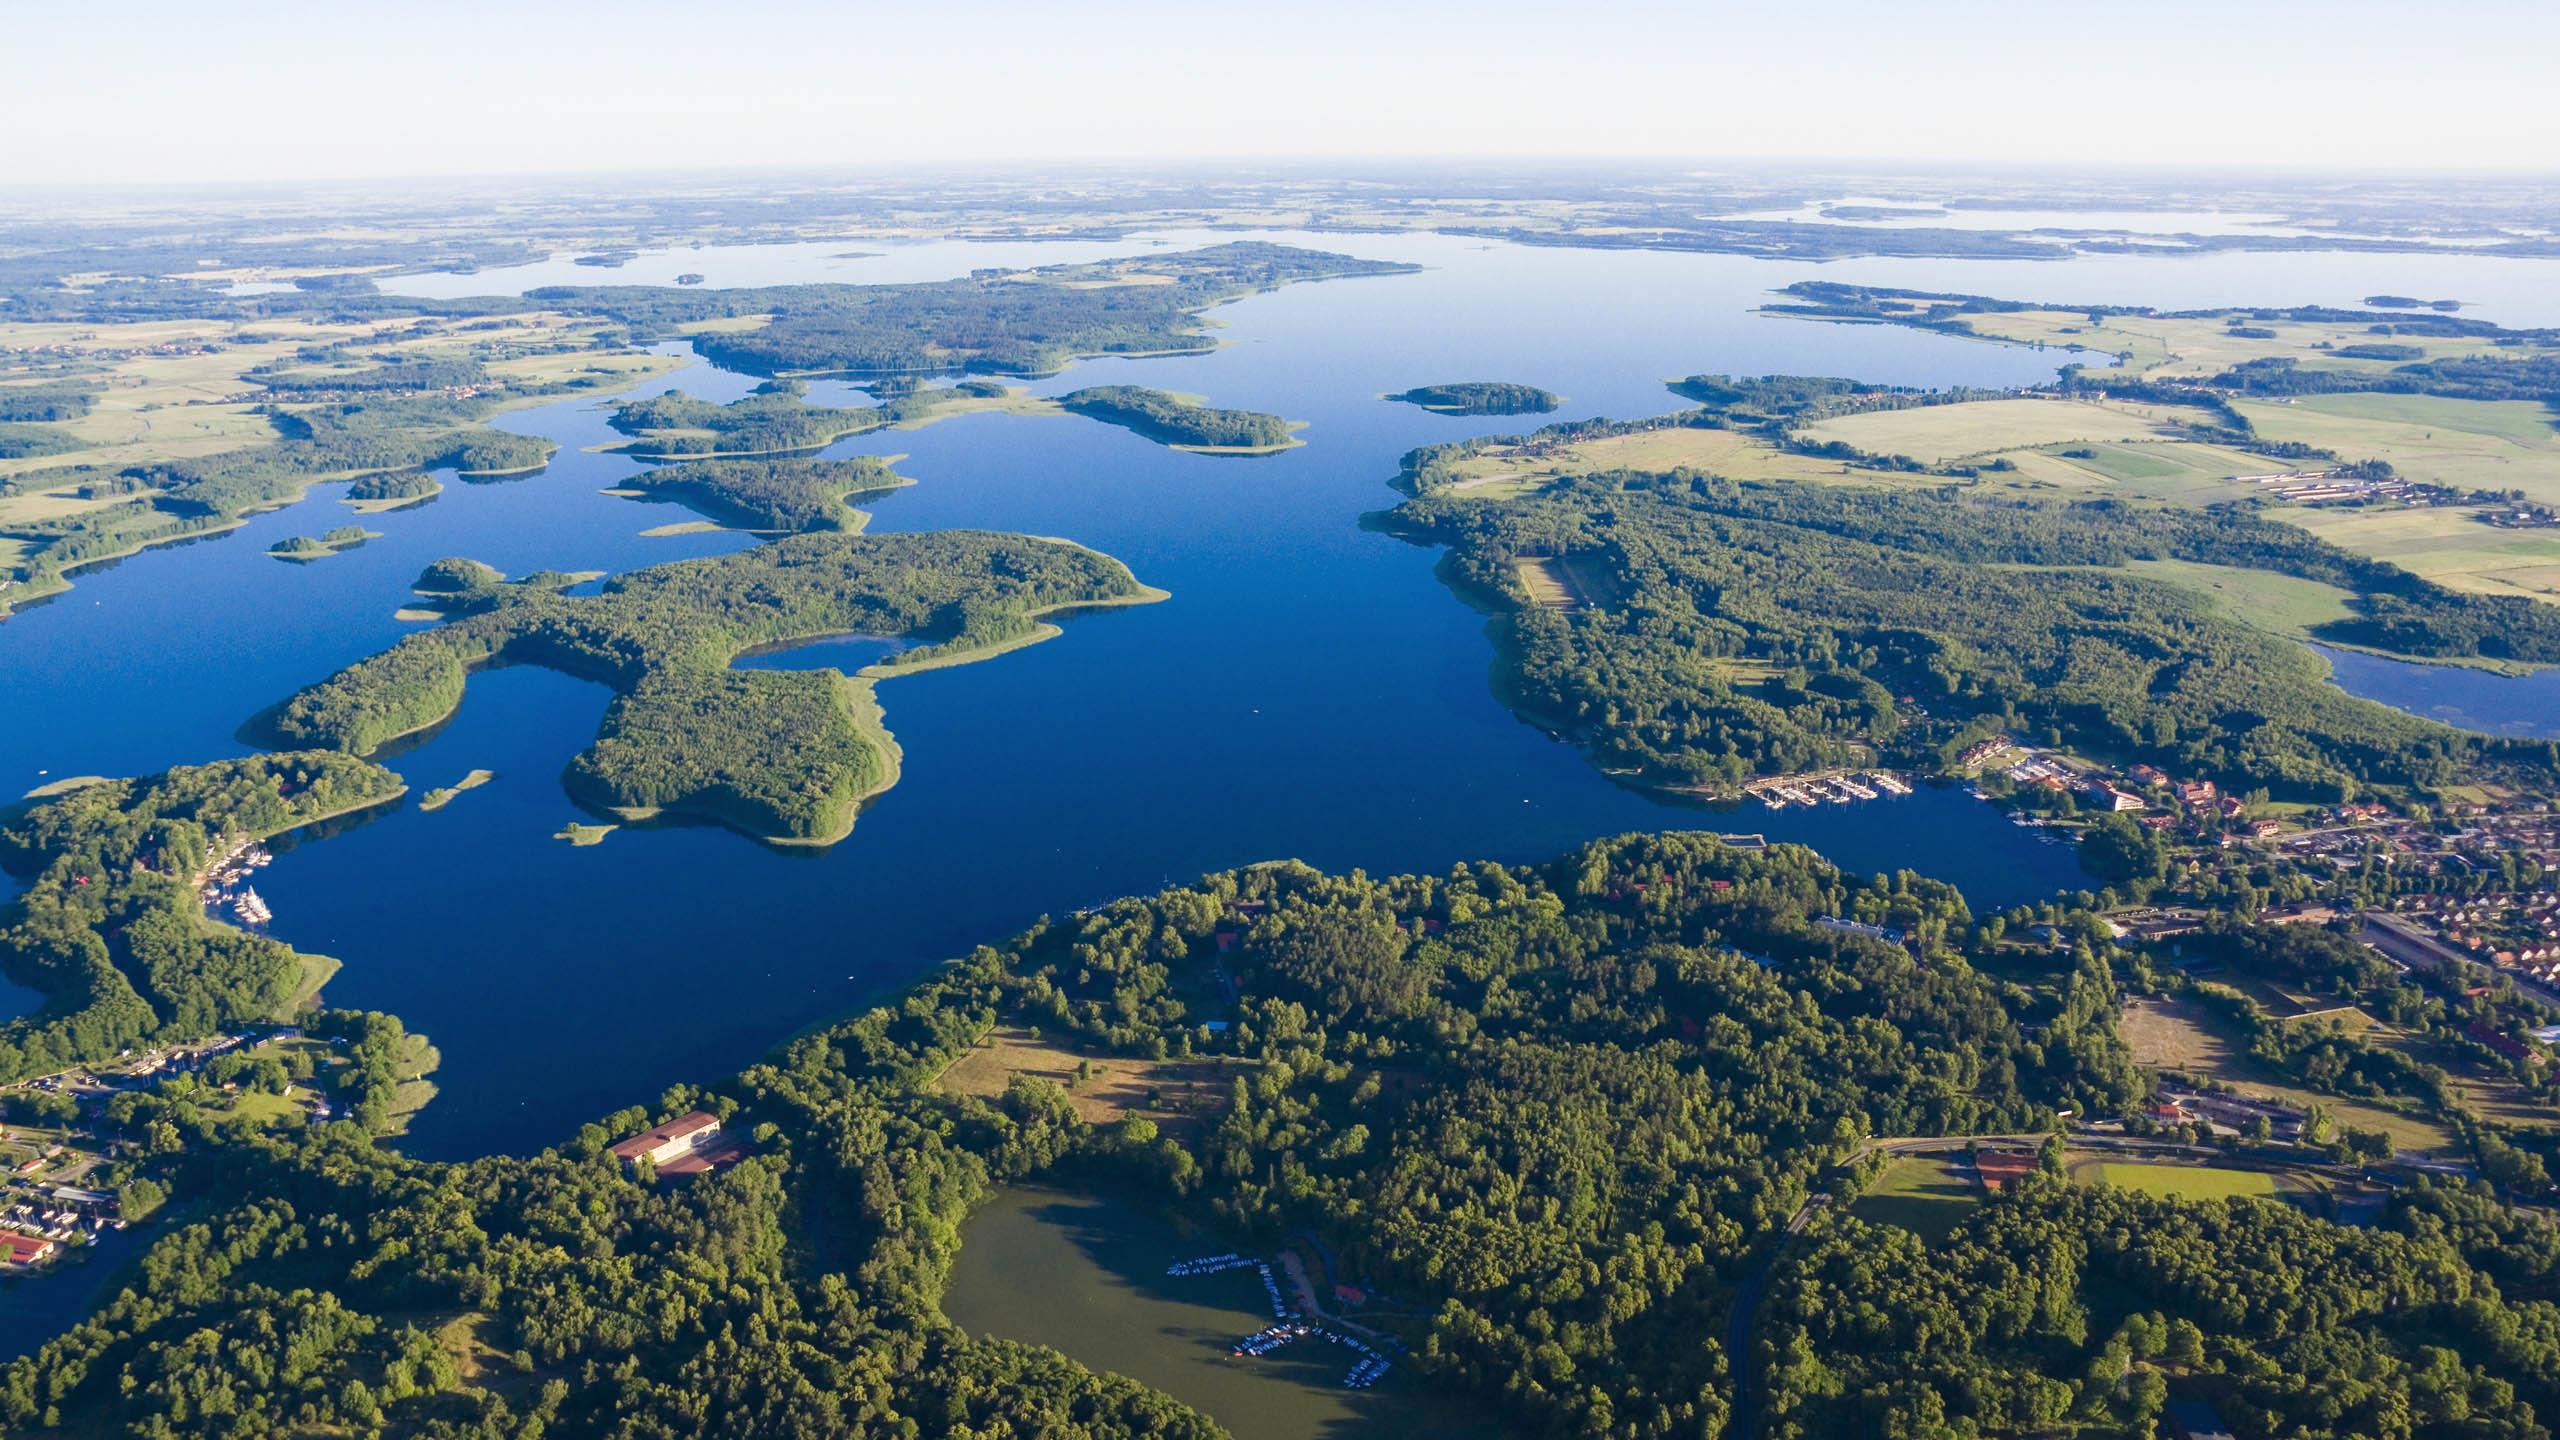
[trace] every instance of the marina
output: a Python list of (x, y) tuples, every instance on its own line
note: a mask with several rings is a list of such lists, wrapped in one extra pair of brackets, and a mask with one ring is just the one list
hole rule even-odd
[(1775, 811), (1793, 806), (1809, 808), (1824, 804), (1841, 804), (1914, 794), (1913, 785), (1889, 771), (1834, 770), (1764, 778), (1744, 785), (1744, 792)]

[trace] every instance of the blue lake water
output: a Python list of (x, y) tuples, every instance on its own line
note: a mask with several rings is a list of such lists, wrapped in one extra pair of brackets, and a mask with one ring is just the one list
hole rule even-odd
[[(2084, 884), (2072, 858), (1951, 789), (1866, 805), (1718, 813), (1625, 789), (1493, 702), (1484, 622), (1433, 577), (1436, 553), (1360, 528), (1412, 445), (1538, 423), (1441, 416), (1378, 398), (1417, 384), (1458, 379), (1524, 380), (1570, 397), (1555, 419), (1673, 409), (1662, 379), (1697, 371), (1825, 373), (1900, 384), (2001, 386), (2040, 381), (2064, 358), (1902, 329), (1807, 324), (1752, 315), (1769, 288), (1812, 275), (2063, 298), (2184, 298), (2213, 259), (1918, 266), (1780, 264), (1727, 257), (1530, 248), (1427, 236), (1279, 236), (1326, 248), (1429, 265), (1421, 274), (1293, 287), (1215, 311), (1226, 346), (1202, 357), (1082, 362), (1034, 389), (1140, 382), (1310, 422), (1304, 448), (1250, 461), (1186, 455), (1075, 417), (976, 416), (854, 439), (830, 453), (898, 454), (916, 485), (869, 500), (879, 531), (979, 526), (1067, 537), (1116, 554), (1171, 601), (1067, 619), (1062, 637), (985, 663), (882, 680), (878, 694), (904, 752), (904, 778), (829, 852), (783, 852), (705, 825), (627, 826), (587, 849), (552, 838), (580, 813), (560, 788), (560, 770), (592, 737), (608, 692), (538, 668), (482, 673), (453, 722), (387, 759), (419, 792), (484, 767), (500, 777), (429, 815), (411, 805), (288, 847), (260, 881), (284, 940), (346, 961), (329, 1000), (398, 1013), (443, 1049), (442, 1092), (405, 1147), (443, 1156), (540, 1147), (601, 1111), (748, 1063), (776, 1041), (1041, 916), (1276, 856), (1381, 872), (1546, 858), (1589, 838), (1634, 829), (1702, 827), (1808, 842), (1854, 870), (1907, 867), (1959, 883), (1985, 909)], [(637, 463), (583, 450), (611, 439), (600, 401), (584, 397), (511, 413), (498, 423), (563, 443), (550, 469), (367, 520), (384, 538), (307, 566), (270, 560), (266, 545), (343, 522), (334, 487), (228, 535), (93, 570), (69, 593), (0, 626), (0, 786), (12, 794), (50, 775), (135, 773), (243, 752), (235, 729), (262, 707), (399, 637), (408, 583), (428, 560), (466, 554), (506, 569), (620, 570), (754, 543), (736, 534), (641, 535), (681, 514), (600, 494)], [(832, 259), (861, 242), (644, 258), (626, 269), (474, 276), (450, 294), (701, 270), (718, 282), (897, 278), (1145, 250), (1138, 240), (896, 249), (890, 264)], [(2428, 257), (2375, 257), (2274, 299), (2471, 291), (2408, 278)], [(859, 669), (881, 644), (848, 636), (746, 662)], [(755, 382), (698, 364), (651, 386), (732, 399)]]
[(2325, 646), (2314, 647), (2333, 667), (2333, 681), (2350, 693), (2464, 729), (2516, 738), (2560, 740), (2560, 668), (2544, 669), (2523, 677), (2463, 667), (2425, 664)]

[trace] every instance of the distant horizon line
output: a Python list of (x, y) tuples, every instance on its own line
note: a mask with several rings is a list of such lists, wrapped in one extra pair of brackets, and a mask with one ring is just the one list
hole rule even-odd
[(2560, 167), (2475, 164), (2399, 169), (2254, 161), (2041, 161), (1893, 156), (1786, 156), (1532, 153), (1509, 155), (1417, 153), (1397, 156), (1274, 154), (1045, 158), (1030, 156), (916, 160), (564, 167), (517, 170), (469, 169), (320, 174), (293, 178), (177, 177), (23, 180), (0, 177), (0, 194), (131, 194), (306, 190), (419, 183), (482, 187), (654, 177), (675, 181), (794, 177), (807, 182), (958, 173), (1037, 178), (1043, 173), (1088, 176), (1186, 175), (1241, 166), (1272, 172), (1359, 173), (1519, 169), (1533, 175), (1579, 167), (1602, 167), (1622, 173), (1792, 175), (1808, 178), (1852, 178), (1868, 174), (1914, 179), (2008, 178), (2058, 182), (2117, 179), (2301, 182), (2349, 182), (2355, 187), (2489, 179), (2560, 186)]

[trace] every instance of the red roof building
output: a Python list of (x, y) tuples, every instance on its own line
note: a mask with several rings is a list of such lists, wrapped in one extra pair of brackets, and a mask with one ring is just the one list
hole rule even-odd
[(0, 1230), (0, 1259), (23, 1266), (34, 1266), (51, 1258), (57, 1247), (53, 1240), (12, 1231)]
[(661, 1168), (711, 1144), (721, 1134), (721, 1121), (709, 1112), (697, 1110), (615, 1144), (611, 1152), (627, 1165), (636, 1165), (644, 1159)]

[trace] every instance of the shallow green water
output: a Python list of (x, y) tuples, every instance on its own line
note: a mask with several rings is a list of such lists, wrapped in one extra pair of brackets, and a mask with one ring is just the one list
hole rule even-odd
[(1252, 1270), (1170, 1279), (1162, 1271), (1174, 1260), (1236, 1248), (1211, 1232), (1185, 1234), (1173, 1219), (1113, 1200), (1054, 1190), (1024, 1188), (1002, 1191), (967, 1222), (944, 1311), (969, 1332), (1050, 1346), (1089, 1366), (1139, 1379), (1212, 1416), (1242, 1440), (1370, 1440), (1374, 1437), (1480, 1436), (1494, 1431), (1461, 1415), (1408, 1368), (1401, 1367), (1370, 1391), (1348, 1391), (1339, 1383), (1355, 1358), (1346, 1349), (1314, 1340), (1301, 1341), (1262, 1358), (1237, 1359), (1227, 1353), (1235, 1340), (1271, 1323), (1262, 1287)]

